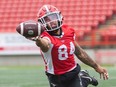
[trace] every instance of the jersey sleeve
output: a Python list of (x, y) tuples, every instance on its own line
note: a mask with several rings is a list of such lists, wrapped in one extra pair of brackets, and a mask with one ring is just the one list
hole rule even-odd
[(50, 44), (51, 42), (50, 36), (47, 32), (43, 32), (40, 37), (48, 40), (49, 42)]

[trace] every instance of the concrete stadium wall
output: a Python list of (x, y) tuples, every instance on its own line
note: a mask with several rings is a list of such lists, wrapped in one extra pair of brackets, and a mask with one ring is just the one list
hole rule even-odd
[[(43, 65), (44, 63), (42, 58), (41, 55), (1, 55), (0, 58), (0, 66), (9, 65), (7, 66), (12, 65)], [(85, 50), (93, 60), (94, 60), (100, 64), (116, 64), (116, 49), (104, 49), (106, 50), (102, 49), (96, 50), (90, 49), (89, 50)], [(82, 63), (76, 58), (75, 56), (75, 60), (80, 63)]]
[(26, 65), (24, 66), (31, 65), (43, 65), (44, 63), (42, 58), (41, 55), (9, 55), (11, 56), (5, 55), (7, 56), (3, 55), (5, 56), (0, 56), (0, 66), (2, 66), (7, 65), (5, 66), (9, 65), (7, 66), (11, 65), (9, 66), (16, 65)]

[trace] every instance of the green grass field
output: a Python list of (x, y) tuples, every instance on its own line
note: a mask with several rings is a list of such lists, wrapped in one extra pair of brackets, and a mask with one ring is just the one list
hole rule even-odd
[[(48, 83), (47, 78), (44, 72), (44, 67), (42, 66), (1, 66), (0, 69), (0, 87), (49, 87)], [(99, 82), (99, 86), (96, 87), (116, 87), (116, 66), (105, 66), (108, 70), (110, 78), (108, 79), (110, 80), (105, 80), (105, 81), (100, 79), (99, 76), (99, 74), (97, 73), (91, 68), (87, 66), (82, 66), (83, 69), (87, 69), (91, 75), (95, 76), (98, 80)], [(94, 87), (90, 85), (89, 87)]]

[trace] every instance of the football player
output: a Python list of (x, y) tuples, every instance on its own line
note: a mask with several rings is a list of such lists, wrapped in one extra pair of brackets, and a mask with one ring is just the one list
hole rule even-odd
[(63, 24), (63, 17), (61, 13), (55, 6), (49, 5), (45, 5), (41, 7), (37, 15), (38, 19), (38, 23), (39, 22), (45, 27), (46, 31), (41, 34), (41, 36), (38, 36), (36, 39), (36, 45), (41, 48), (43, 58), (45, 63), (46, 69), (46, 75), (48, 76), (49, 84), (50, 82), (50, 87), (86, 87), (90, 84), (94, 86), (96, 86), (98, 85), (98, 81), (94, 78), (90, 76), (86, 70), (81, 70), (81, 68), (79, 64), (75, 62), (74, 57), (74, 53), (77, 57), (77, 58), (81, 60), (82, 62), (95, 69), (95, 71), (99, 73), (102, 79), (102, 76), (104, 80), (108, 79), (108, 73), (106, 69), (102, 67), (94, 61), (89, 56), (78, 44), (75, 40), (75, 30), (67, 25), (65, 24)]

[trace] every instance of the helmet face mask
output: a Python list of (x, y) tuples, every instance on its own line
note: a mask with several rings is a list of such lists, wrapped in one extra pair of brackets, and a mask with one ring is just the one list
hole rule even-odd
[[(46, 29), (46, 31), (53, 31), (61, 28), (62, 24), (62, 20), (63, 18), (60, 11), (57, 11), (59, 10), (55, 7), (50, 5), (46, 5), (44, 6), (43, 6), (40, 10), (38, 14), (39, 18), (38, 16), (38, 21), (42, 23), (42, 24)], [(53, 11), (50, 9), (55, 9)], [(44, 11), (43, 13), (41, 12)], [(43, 9), (45, 10), (42, 10)], [(42, 14), (42, 15), (41, 16), (41, 14)]]

